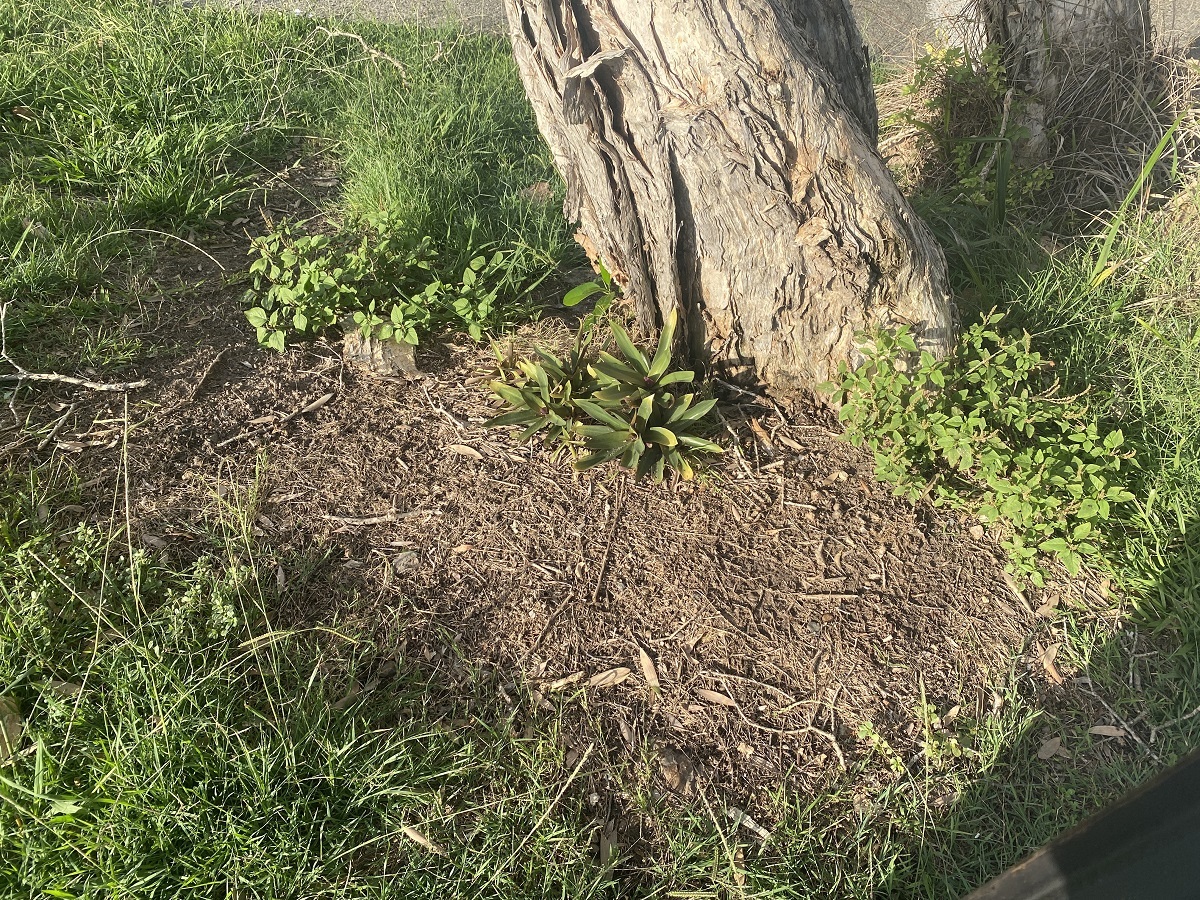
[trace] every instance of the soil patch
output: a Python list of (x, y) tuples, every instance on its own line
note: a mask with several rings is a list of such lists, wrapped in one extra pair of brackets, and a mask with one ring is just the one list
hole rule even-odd
[[(245, 237), (212, 235), (196, 239), (208, 254), (179, 256), (170, 270), (182, 284), (207, 278), (205, 290), (169, 291), (152, 329), (161, 351), (136, 370), (152, 384), (124, 399), (88, 393), (45, 403), (34, 416), (47, 425), (66, 410), (70, 416), (52, 446), (24, 453), (65, 453), (99, 490), (97, 514), (108, 520), (113, 488), (127, 465), (132, 527), (145, 547), (186, 560), (204, 552), (215, 507), (238, 506), (277, 579), (276, 625), (356, 621), (454, 682), (488, 672), (505, 700), (519, 688), (563, 715), (569, 744), (595, 747), (627, 769), (657, 757), (661, 785), (686, 794), (700, 778), (757, 810), (783, 778), (822, 779), (863, 751), (856, 728), (868, 720), (907, 756), (919, 743), (913, 710), (922, 702), (985, 714), (1035, 621), (1005, 581), (993, 542), (969, 536), (960, 522), (897, 500), (871, 478), (871, 459), (838, 439), (818, 410), (786, 409), (730, 389), (721, 407), (729, 451), (697, 483), (655, 486), (610, 467), (579, 474), (540, 448), (515, 446), (506, 434), (481, 426), (496, 410), (486, 384), (495, 367), (491, 350), (463, 339), (431, 343), (417, 353), (424, 377), (414, 381), (373, 377), (344, 364), (337, 344), (320, 342), (279, 354), (258, 349), (239, 309), (237, 284), (218, 285), (219, 263), (232, 272), (245, 265)], [(549, 318), (520, 329), (513, 343), (562, 345), (572, 334), (565, 322)]]

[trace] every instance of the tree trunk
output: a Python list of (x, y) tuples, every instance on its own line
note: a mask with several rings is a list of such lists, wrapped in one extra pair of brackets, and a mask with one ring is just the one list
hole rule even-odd
[[(1087, 144), (1102, 144), (1126, 131), (1129, 111), (1143, 119), (1148, 89), (1152, 36), (1149, 0), (942, 0), (939, 5), (955, 24), (951, 35), (974, 52), (991, 43), (1000, 47), (1009, 85), (1020, 92), (1013, 123), (1021, 129), (1016, 142), (1018, 157), (1027, 163), (1047, 162)], [(1126, 140), (1141, 136), (1127, 132)]]
[(692, 358), (727, 371), (748, 366), (777, 393), (790, 394), (834, 376), (839, 361), (855, 361), (855, 332), (876, 325), (912, 324), (922, 346), (938, 354), (948, 349), (953, 329), (942, 252), (905, 201), (875, 150), (877, 119), (867, 52), (844, 0), (505, 0), (514, 52), (529, 97), (567, 187), (566, 216), (580, 223), (579, 238), (593, 259), (601, 259), (626, 291), (645, 330), (654, 329), (671, 309), (678, 309)]

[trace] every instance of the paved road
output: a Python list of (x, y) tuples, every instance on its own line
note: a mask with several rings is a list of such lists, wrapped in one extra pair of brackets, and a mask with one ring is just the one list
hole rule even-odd
[[(390, 21), (411, 21), (431, 25), (450, 17), (484, 30), (503, 30), (504, 18), (501, 0), (241, 0), (246, 5), (265, 6), (359, 18), (377, 18)], [(945, 8), (950, 0), (851, 0), (860, 25), (879, 56), (894, 59), (909, 58), (934, 32), (936, 26), (928, 11)], [(1155, 25), (1161, 35), (1173, 37), (1184, 45), (1200, 44), (1200, 0), (1152, 0)]]

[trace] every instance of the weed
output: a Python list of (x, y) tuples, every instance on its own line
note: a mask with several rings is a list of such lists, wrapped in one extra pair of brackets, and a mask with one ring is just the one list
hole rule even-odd
[(1030, 336), (1002, 337), (998, 330), (1004, 315), (993, 312), (966, 330), (955, 353), (941, 361), (919, 351), (907, 327), (878, 335), (864, 348), (865, 363), (855, 371), (842, 364), (839, 383), (825, 386), (839, 410), (851, 442), (873, 450), (877, 476), (912, 501), (928, 496), (934, 504), (972, 510), (985, 523), (1001, 527), (1011, 569), (1040, 584), (1045, 580), (1037, 559), (1039, 552), (1054, 556), (1075, 576), (1085, 559), (1099, 561), (1103, 546), (1102, 526), (1118, 507), (1135, 499), (1126, 488), (1124, 472), (1132, 453), (1121, 449), (1124, 439), (1119, 428), (1103, 432), (1083, 396), (1059, 396), (1059, 383), (1047, 377), (1051, 364), (1031, 348)]
[(263, 346), (283, 351), (289, 333), (311, 338), (338, 324), (358, 329), (364, 337), (414, 345), (431, 332), (457, 327), (479, 341), (485, 332), (506, 326), (522, 307), (515, 301), (503, 306), (497, 303), (501, 289), (508, 281), (510, 255), (500, 251), (470, 259), (459, 280), (439, 275), (439, 256), (429, 236), (413, 240), (391, 215), (372, 215), (367, 232), (360, 236), (349, 230), (334, 235), (308, 234), (299, 226), (286, 223), (252, 242), (251, 283), (245, 294), (246, 314)]

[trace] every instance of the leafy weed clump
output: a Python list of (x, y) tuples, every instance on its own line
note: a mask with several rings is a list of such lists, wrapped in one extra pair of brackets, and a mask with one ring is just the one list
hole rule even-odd
[(498, 304), (502, 293), (525, 295), (532, 286), (519, 284), (510, 271), (507, 254), (501, 251), (472, 258), (457, 278), (439, 269), (439, 253), (428, 236), (414, 240), (390, 214), (371, 216), (365, 234), (348, 230), (332, 236), (306, 233), (300, 226), (287, 223), (252, 242), (251, 283), (244, 296), (247, 320), (256, 328), (259, 344), (283, 352), (290, 335), (309, 339), (336, 325), (358, 329), (364, 337), (417, 345), (423, 336), (439, 330), (459, 329), (478, 341), (486, 331), (503, 327), (518, 316), (532, 312), (528, 303)]
[(1122, 450), (1124, 438), (1120, 429), (1103, 431), (1083, 396), (1059, 396), (1058, 382), (1047, 375), (1053, 364), (1031, 348), (1031, 336), (1006, 337), (997, 330), (1004, 316), (994, 311), (966, 331), (956, 352), (941, 361), (919, 350), (908, 328), (877, 334), (865, 349), (865, 364), (853, 371), (843, 365), (838, 383), (827, 386), (852, 443), (873, 450), (877, 477), (913, 502), (926, 496), (936, 505), (973, 511), (983, 522), (1002, 529), (1002, 544), (1010, 556), (1010, 569), (1041, 585), (1044, 579), (1038, 560), (1039, 553), (1055, 556), (1073, 576), (1086, 559), (1099, 559), (1105, 546), (1101, 527), (1134, 498), (1124, 481), (1133, 454)]

